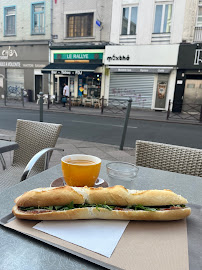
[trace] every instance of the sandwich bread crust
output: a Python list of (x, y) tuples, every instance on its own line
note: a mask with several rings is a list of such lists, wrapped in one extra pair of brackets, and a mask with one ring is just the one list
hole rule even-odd
[(23, 207), (38, 206), (57, 205), (65, 205), (71, 203), (73, 200), (75, 204), (83, 204), (85, 200), (84, 201), (84, 197), (69, 186), (66, 186), (62, 187), (58, 187), (50, 188), (52, 187), (46, 188), (38, 188), (27, 192), (15, 199), (16, 206), (17, 205)]
[(49, 188), (40, 188), (29, 191), (18, 197), (15, 201), (16, 205), (21, 207), (40, 206), (59, 205), (63, 205), (71, 203), (72, 201), (76, 204), (81, 204), (85, 203), (92, 204), (104, 204), (122, 206), (140, 204), (146, 206), (168, 205), (173, 204), (186, 204), (187, 200), (180, 195), (178, 195), (170, 190), (140, 190), (142, 191), (134, 190), (129, 190), (121, 186), (117, 185), (117, 186), (105, 188), (72, 187), (69, 186)]

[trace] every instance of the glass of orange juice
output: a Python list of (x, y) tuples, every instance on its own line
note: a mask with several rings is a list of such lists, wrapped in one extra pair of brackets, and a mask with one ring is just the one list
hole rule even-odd
[(73, 155), (69, 155), (65, 156), (61, 159), (61, 163), (63, 175), (65, 181), (67, 185), (72, 186), (82, 187), (84, 186), (93, 187), (99, 175), (100, 170), (101, 166), (101, 159), (97, 157), (89, 155), (75, 154)]

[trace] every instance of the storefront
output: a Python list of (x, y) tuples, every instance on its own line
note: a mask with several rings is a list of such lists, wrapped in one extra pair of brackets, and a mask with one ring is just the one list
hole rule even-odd
[(109, 70), (108, 83), (108, 99), (127, 99), (131, 97), (133, 101), (131, 106), (142, 108), (147, 108), (159, 110), (167, 110), (168, 104), (168, 100), (173, 97), (175, 82), (177, 59), (179, 45), (146, 45), (140, 46), (136, 45), (132, 46), (125, 46), (106, 46), (104, 63)]
[(69, 50), (59, 49), (56, 50), (51, 50), (51, 63), (41, 70), (43, 74), (47, 73), (51, 74), (51, 85), (50, 94), (55, 96), (56, 101), (60, 103), (63, 92), (63, 87), (65, 82), (68, 85), (71, 93), (72, 98), (77, 98), (79, 97), (91, 99), (99, 99), (104, 91), (103, 84), (104, 77), (102, 75), (104, 70), (103, 63), (103, 57), (104, 49)]
[(181, 110), (185, 110), (189, 105), (193, 106), (194, 110), (194, 105), (198, 104), (202, 105), (202, 44), (198, 43), (199, 44), (181, 44), (179, 48), (178, 66), (174, 97), (173, 108), (173, 112), (181, 112)]
[(21, 89), (29, 90), (29, 101), (36, 100), (38, 93), (42, 91), (45, 93), (48, 91), (48, 76), (41, 73), (41, 69), (48, 64), (49, 60), (49, 49), (47, 41), (46, 44), (34, 44), (26, 45), (24, 44), (0, 46), (0, 94), (3, 95), (6, 93), (8, 97), (10, 96), (17, 97), (21, 97)]

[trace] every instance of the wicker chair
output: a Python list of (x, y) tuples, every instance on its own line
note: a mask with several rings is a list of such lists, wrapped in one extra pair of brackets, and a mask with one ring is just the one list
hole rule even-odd
[(0, 189), (8, 187), (18, 183), (23, 180), (25, 180), (28, 176), (36, 174), (48, 168), (48, 163), (50, 159), (53, 150), (59, 150), (63, 151), (63, 149), (54, 148), (58, 138), (62, 125), (56, 124), (23, 120), (18, 119), (16, 129), (16, 137), (15, 141), (18, 143), (19, 147), (17, 150), (14, 150), (13, 159), (12, 165), (7, 169), (3, 171), (0, 175)]
[(137, 140), (136, 143), (136, 165), (146, 167), (167, 171), (175, 172), (183, 174), (198, 176), (202, 177), (202, 150), (198, 149), (172, 145), (154, 142)]

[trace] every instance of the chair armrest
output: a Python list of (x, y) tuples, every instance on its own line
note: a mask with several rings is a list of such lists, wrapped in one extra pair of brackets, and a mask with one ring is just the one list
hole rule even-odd
[(36, 163), (42, 156), (46, 154), (44, 169), (45, 171), (48, 167), (48, 164), (50, 159), (50, 155), (53, 150), (64, 151), (64, 149), (56, 148), (46, 148), (40, 151), (32, 157), (32, 158), (27, 165), (26, 168), (25, 168), (20, 181), (22, 181), (26, 179), (29, 175), (31, 171), (31, 170)]

